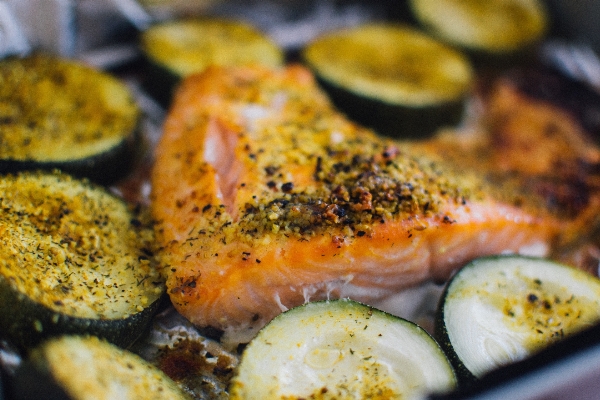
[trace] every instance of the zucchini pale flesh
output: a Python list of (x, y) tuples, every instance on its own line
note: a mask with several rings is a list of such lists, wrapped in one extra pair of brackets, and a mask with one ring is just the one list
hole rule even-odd
[(355, 120), (389, 136), (416, 138), (429, 135), (441, 126), (457, 124), (462, 119), (465, 100), (470, 92), (474, 76), (469, 60), (461, 53), (407, 26), (375, 23), (329, 32), (308, 44), (302, 54), (303, 60), (315, 73), (319, 81), (328, 92), (336, 106)]
[(104, 72), (93, 69), (78, 62), (40, 54), (23, 58), (10, 58), (0, 62), (0, 172), (17, 172), (23, 170), (43, 169), (47, 170), (60, 169), (68, 173), (103, 183), (112, 183), (129, 171), (136, 141), (140, 112), (128, 88), (124, 83)]
[(145, 329), (158, 307), (164, 288), (152, 256), (153, 232), (149, 224), (122, 201), (102, 188), (63, 174), (26, 172), (0, 178), (0, 205), (2, 212), (0, 219), (0, 334), (22, 348), (33, 346), (46, 337), (67, 333), (92, 333), (124, 346), (131, 344)]
[(11, 388), (13, 397), (18, 400), (35, 398), (75, 400), (92, 399), (121, 399), (158, 400), (166, 399), (181, 400), (191, 398), (160, 370), (136, 355), (107, 342), (92, 336), (62, 336), (48, 341), (33, 349), (29, 357), (17, 371)]
[(229, 393), (233, 399), (294, 399), (307, 398), (330, 399), (338, 398), (357, 399), (421, 398), (430, 392), (440, 392), (452, 389), (456, 383), (452, 367), (438, 345), (423, 329), (408, 321), (347, 299), (309, 303), (282, 313), (263, 328), (244, 350)]
[(284, 53), (268, 36), (249, 24), (241, 21), (216, 18), (192, 18), (163, 22), (152, 26), (141, 34), (140, 45), (148, 66), (148, 77), (145, 84), (149, 92), (166, 105), (170, 100), (172, 92), (182, 79), (194, 73), (199, 73), (211, 65), (226, 66), (252, 64), (257, 63), (273, 67), (283, 65)]
[(416, 19), (433, 35), (444, 41), (460, 48), (467, 49), (472, 52), (478, 52), (498, 55), (515, 53), (539, 41), (545, 34), (548, 27), (548, 16), (542, 1), (538, 0), (410, 0), (409, 3)]
[(449, 282), (441, 298), (436, 324), (436, 335), (441, 345), (447, 352), (461, 378), (468, 382), (480, 377), (497, 367), (521, 360), (535, 353), (561, 338), (587, 328), (600, 321), (600, 280), (582, 271), (544, 259), (515, 256), (495, 256), (475, 260), (461, 269)]

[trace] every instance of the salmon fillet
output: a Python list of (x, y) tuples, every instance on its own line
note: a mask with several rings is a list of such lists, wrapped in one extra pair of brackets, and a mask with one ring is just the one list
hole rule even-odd
[(372, 304), (407, 287), (432, 279), (445, 280), (454, 269), (477, 256), (508, 252), (546, 255), (561, 228), (561, 221), (539, 205), (539, 199), (522, 199), (519, 195), (487, 183), (475, 175), (427, 157), (426, 149), (416, 158), (404, 144), (381, 138), (352, 122), (336, 111), (305, 68), (293, 65), (276, 71), (257, 67), (231, 68), (210, 68), (202, 74), (188, 78), (179, 89), (164, 124), (163, 135), (157, 147), (151, 178), (152, 188), (151, 202), (170, 297), (176, 309), (198, 327), (213, 327), (224, 333), (222, 340), (226, 345), (247, 342), (262, 326), (283, 310), (317, 299), (348, 297)]
[(410, 151), (416, 155), (421, 154), (458, 166), (467, 171), (478, 170), (478, 175), (488, 182), (501, 187), (511, 187), (525, 199), (536, 198), (540, 205), (561, 221), (561, 231), (552, 244), (550, 257), (597, 274), (600, 257), (597, 235), (600, 222), (600, 148), (596, 139), (600, 133), (600, 96), (589, 88), (551, 71), (519, 69), (508, 72), (492, 82), (489, 89), (479, 95), (482, 106), (474, 129), (444, 132), (429, 140), (410, 143)]

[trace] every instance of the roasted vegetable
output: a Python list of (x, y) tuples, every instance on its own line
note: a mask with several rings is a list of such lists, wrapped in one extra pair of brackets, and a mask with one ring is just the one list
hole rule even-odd
[(332, 31), (316, 39), (303, 50), (302, 57), (305, 62), (315, 73), (323, 87), (327, 90), (335, 105), (353, 119), (372, 128), (383, 134), (395, 137), (419, 138), (429, 135), (441, 126), (457, 124), (463, 116), (464, 102), (470, 91), (473, 80), (473, 71), (467, 58), (460, 53), (407, 26), (387, 24), (369, 24), (353, 28)]
[(516, 60), (515, 54), (525, 52), (544, 37), (548, 28), (549, 20), (544, 3), (539, 0), (410, 0), (409, 5), (415, 18), (427, 32), (441, 40), (467, 51), (478, 60), (492, 60), (497, 62), (504, 58), (512, 61)]
[(140, 45), (148, 65), (148, 77), (145, 83), (146, 89), (164, 105), (169, 103), (174, 89), (185, 76), (202, 71), (210, 65), (238, 65), (259, 63), (269, 66), (280, 66), (284, 60), (283, 51), (267, 35), (245, 22), (234, 20), (210, 18), (198, 19), (199, 18), (164, 22), (154, 25), (141, 34)]
[(78, 62), (40, 54), (23, 58), (11, 58), (0, 62), (0, 173), (39, 169), (51, 170), (58, 169), (80, 177), (86, 177), (101, 183), (111, 183), (124, 176), (129, 170), (135, 149), (140, 112), (127, 86), (122, 82), (106, 73), (92, 69)]
[(30, 347), (46, 337), (67, 333), (88, 333), (97, 335), (123, 346), (131, 344), (144, 330), (159, 305), (164, 288), (152, 256), (153, 237), (152, 228), (122, 201), (102, 188), (58, 173), (44, 173), (25, 172), (0, 178), (0, 205), (2, 212), (0, 219), (0, 334), (22, 348)]
[(436, 321), (436, 336), (455, 367), (459, 377), (466, 383), (471, 382), (497, 367), (523, 359), (537, 352), (552, 343), (600, 321), (600, 280), (585, 272), (544, 259), (516, 256), (494, 256), (475, 260), (461, 269), (448, 283), (442, 296)]
[(418, 398), (430, 392), (440, 392), (452, 389), (456, 383), (452, 367), (436, 342), (422, 329), (413, 323), (351, 300), (336, 300), (309, 303), (284, 312), (271, 321), (245, 348), (232, 383), (230, 393), (232, 399), (331, 398), (357, 399), (374, 398)]
[(160, 370), (136, 355), (107, 342), (92, 336), (64, 336), (51, 339), (33, 350), (28, 358), (17, 371), (11, 386), (11, 395), (15, 400), (26, 399), (69, 399), (73, 400), (94, 399), (140, 399), (189, 399), (191, 398)]

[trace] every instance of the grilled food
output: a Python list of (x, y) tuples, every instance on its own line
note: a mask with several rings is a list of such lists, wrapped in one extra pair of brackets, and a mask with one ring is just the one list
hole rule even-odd
[(536, 196), (524, 197), (504, 187), (490, 185), (478, 177), (428, 158), (425, 154), (415, 158), (402, 144), (378, 137), (346, 119), (332, 107), (308, 71), (298, 65), (276, 70), (257, 67), (234, 68), (210, 68), (203, 74), (188, 78), (179, 90), (164, 126), (164, 133), (157, 148), (152, 177), (152, 207), (169, 293), (175, 308), (196, 325), (224, 331), (223, 343), (233, 344), (247, 341), (267, 322), (282, 311), (310, 300), (347, 297), (373, 304), (403, 288), (431, 279), (446, 279), (455, 268), (478, 256), (508, 252), (525, 252), (538, 255), (546, 254), (561, 228), (560, 219), (547, 210)]
[(465, 382), (471, 382), (498, 367), (521, 360), (576, 332), (589, 328), (600, 321), (600, 280), (578, 269), (544, 259), (510, 255), (512, 256), (493, 256), (475, 260), (459, 270), (448, 283), (441, 298), (436, 321), (436, 336), (449, 356), (461, 380)]
[(439, 346), (426, 331), (413, 323), (357, 302), (346, 299), (307, 303), (283, 313), (261, 330), (245, 349), (231, 386), (231, 399), (332, 398), (355, 399), (420, 398), (432, 392), (448, 392), (456, 387), (456, 377), (449, 361)]
[(259, 63), (272, 67), (281, 65), (284, 60), (284, 53), (269, 37), (250, 24), (235, 20), (212, 18), (189, 18), (155, 24), (141, 34), (140, 45), (147, 65), (146, 90), (165, 105), (169, 105), (175, 88), (183, 78), (193, 73), (200, 72), (210, 65), (239, 65)]
[(32, 399), (36, 398), (80, 400), (87, 399), (107, 400), (116, 399), (161, 400), (165, 399), (180, 400), (192, 400), (181, 388), (160, 370), (135, 354), (92, 336), (62, 336), (50, 340), (33, 349), (29, 357), (17, 370), (13, 378), (13, 396), (18, 399)]
[(303, 58), (308, 67), (313, 71), (335, 105), (352, 119), (375, 130), (379, 133), (398, 138), (421, 138), (431, 135), (441, 126), (455, 126), (462, 118), (466, 100), (473, 85), (474, 73), (467, 57), (454, 49), (410, 27), (397, 24), (374, 23), (329, 32), (310, 43), (303, 51)]
[(40, 169), (50, 170), (59, 169), (74, 175), (91, 179), (104, 184), (114, 183), (129, 172), (135, 150), (140, 112), (131, 92), (125, 84), (107, 73), (93, 69), (79, 62), (43, 54), (36, 54), (23, 58), (11, 58), (0, 61), (0, 173)]
[(546, 209), (561, 220), (561, 232), (552, 245), (552, 257), (588, 270), (597, 275), (598, 258), (589, 256), (599, 244), (595, 238), (600, 222), (600, 150), (597, 139), (600, 125), (594, 116), (599, 112), (600, 95), (551, 71), (519, 69), (505, 74), (496, 80), (482, 94), (481, 127), (464, 132), (446, 131), (431, 140), (411, 143), (411, 152), (428, 156), (458, 166), (466, 171), (474, 171), (498, 187), (509, 187), (523, 199), (539, 199), (538, 207)]
[(145, 331), (158, 308), (164, 291), (164, 283), (157, 271), (152, 255), (154, 238), (152, 229), (142, 215), (102, 188), (59, 173), (25, 172), (0, 178), (0, 205), (2, 209), (0, 224), (0, 335), (21, 348), (28, 348), (49, 337), (67, 333), (96, 335), (123, 346), (129, 346)]
[(530, 50), (531, 45), (539, 42), (545, 35), (549, 27), (549, 16), (544, 2), (537, 0), (470, 0), (466, 1), (446, 0), (441, 1), (423, 0), (410, 0), (409, 5), (414, 17), (429, 33), (438, 38), (460, 48), (467, 49), (473, 54), (483, 54), (496, 56), (496, 61), (500, 55), (505, 57), (516, 52), (522, 52), (526, 49)]

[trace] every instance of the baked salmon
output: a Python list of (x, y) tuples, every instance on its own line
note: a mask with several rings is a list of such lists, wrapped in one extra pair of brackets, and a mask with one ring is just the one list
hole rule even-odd
[(488, 89), (478, 95), (482, 106), (473, 129), (448, 130), (429, 140), (410, 143), (410, 151), (416, 155), (420, 153), (468, 170), (476, 170), (479, 176), (496, 186), (517, 188), (523, 197), (529, 199), (535, 198), (540, 201), (539, 206), (545, 208), (561, 220), (561, 232), (552, 245), (551, 257), (597, 274), (600, 259), (598, 233), (600, 224), (600, 149), (598, 142), (600, 131), (600, 95), (589, 88), (552, 71), (523, 69), (514, 69), (492, 81)]
[(562, 221), (539, 204), (539, 199), (523, 198), (519, 192), (492, 185), (474, 173), (428, 157), (423, 148), (417, 158), (405, 144), (376, 136), (373, 132), (355, 124), (334, 109), (309, 72), (301, 66), (293, 65), (274, 70), (259, 67), (213, 68), (185, 80), (179, 89), (164, 124), (163, 135), (157, 145), (151, 179), (151, 202), (169, 294), (175, 308), (198, 327), (213, 327), (224, 333), (221, 342), (232, 345), (249, 341), (258, 329), (282, 311), (311, 300), (346, 297), (373, 304), (408, 287), (428, 280), (445, 280), (453, 270), (473, 258), (491, 254), (511, 252), (539, 255), (547, 254), (560, 231)]

